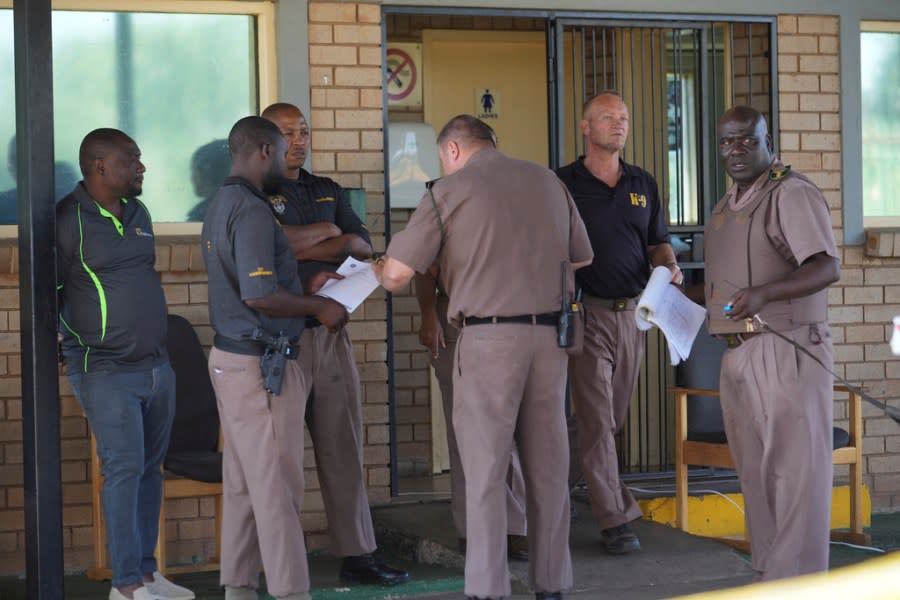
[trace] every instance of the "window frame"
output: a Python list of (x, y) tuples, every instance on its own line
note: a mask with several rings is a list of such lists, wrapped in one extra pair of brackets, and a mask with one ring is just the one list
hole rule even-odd
[[(256, 24), (257, 88), (259, 106), (264, 107), (278, 100), (278, 79), (276, 41), (276, 12), (275, 3), (269, 0), (53, 0), (53, 11), (76, 11), (197, 14), (220, 15), (241, 15), (254, 17)], [(154, 223), (156, 236), (192, 236), (200, 234), (202, 222), (174, 222), (160, 221)], [(0, 240), (15, 240), (18, 236), (18, 225), (0, 225)], [(12, 9), (12, 0), (0, 0), (0, 9)]]
[[(886, 228), (889, 229), (900, 229), (900, 214), (885, 216), (867, 216), (865, 213), (865, 204), (861, 197), (860, 204), (860, 210), (862, 217), (863, 229), (866, 230)], [(860, 20), (859, 39), (860, 43), (864, 33), (893, 33), (900, 36), (900, 20), (896, 21), (880, 20)], [(864, 172), (864, 168), (860, 160), (860, 183), (863, 184)], [(857, 68), (861, 69), (862, 59), (861, 51)], [(860, 118), (864, 117), (860, 112)], [(860, 191), (864, 191), (864, 186)]]

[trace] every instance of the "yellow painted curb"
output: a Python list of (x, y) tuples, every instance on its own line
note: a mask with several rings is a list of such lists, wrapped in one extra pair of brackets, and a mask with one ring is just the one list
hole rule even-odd
[[(692, 534), (709, 537), (735, 537), (744, 535), (743, 496), (739, 493), (718, 495), (712, 493), (703, 495), (690, 496), (688, 500), (688, 531)], [(645, 519), (675, 527), (675, 497), (670, 497), (638, 500)], [(838, 486), (833, 488), (831, 525), (833, 529), (850, 527), (850, 517), (849, 486)], [(864, 485), (862, 497), (864, 520), (864, 526), (871, 525), (871, 500), (868, 489)]]

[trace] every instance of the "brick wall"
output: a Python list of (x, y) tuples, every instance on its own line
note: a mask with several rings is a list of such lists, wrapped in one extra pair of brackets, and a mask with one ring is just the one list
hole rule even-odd
[[(778, 20), (780, 138), (782, 159), (807, 175), (822, 189), (829, 203), (836, 239), (842, 240), (841, 138), (840, 133), (839, 21), (836, 17), (804, 16), (780, 16)], [(830, 318), (835, 345), (836, 371), (852, 381), (862, 383), (874, 397), (897, 398), (900, 393), (900, 367), (888, 348), (892, 317), (900, 313), (900, 259), (867, 257), (863, 246), (841, 246), (842, 272), (840, 282), (829, 290)], [(865, 471), (876, 512), (900, 508), (900, 431), (893, 422), (876, 409), (863, 404)], [(836, 423), (846, 426), (846, 406), (842, 403), (835, 407)], [(837, 475), (841, 476), (847, 471), (843, 468)]]

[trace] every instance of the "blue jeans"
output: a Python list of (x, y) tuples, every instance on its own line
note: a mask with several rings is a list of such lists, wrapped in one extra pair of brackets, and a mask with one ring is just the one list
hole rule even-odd
[(144, 574), (152, 573), (158, 568), (154, 554), (158, 533), (158, 524), (162, 494), (161, 466), (167, 450), (175, 407), (175, 375), (168, 362), (145, 371), (131, 372), (102, 371), (68, 376), (75, 394), (84, 410), (97, 442), (97, 452), (102, 464), (103, 483), (102, 500), (109, 552), (113, 575), (112, 586), (119, 587), (141, 582)]

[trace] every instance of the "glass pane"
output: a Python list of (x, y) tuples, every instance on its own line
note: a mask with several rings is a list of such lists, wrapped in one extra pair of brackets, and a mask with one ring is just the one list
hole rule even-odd
[(900, 216), (900, 196), (897, 191), (900, 187), (900, 104), (897, 99), (900, 88), (900, 33), (885, 33), (863, 32), (861, 36), (861, 80), (863, 148), (863, 203), (865, 216)]
[[(53, 15), (54, 105), (57, 190), (64, 195), (80, 178), (78, 171), (78, 147), (85, 134), (97, 127), (116, 127), (131, 135), (140, 146), (147, 169), (142, 197), (157, 222), (202, 220), (203, 203), (215, 190), (230, 167), (225, 139), (231, 125), (240, 117), (258, 113), (255, 18), (244, 15), (221, 15), (55, 11)], [(12, 10), (1, 10), (0, 19), (0, 86), (4, 98), (13, 96)], [(0, 155), (7, 155), (6, 141), (14, 134), (14, 110), (0, 110)], [(0, 191), (15, 186), (12, 173), (0, 173)]]

